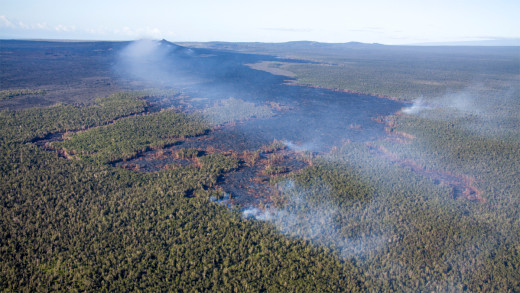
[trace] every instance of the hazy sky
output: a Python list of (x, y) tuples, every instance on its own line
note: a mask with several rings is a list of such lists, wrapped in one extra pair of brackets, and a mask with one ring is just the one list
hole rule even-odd
[(359, 0), (353, 1), (311, 0), (285, 0), (186, 0), (182, 1), (170, 0), (91, 0), (87, 1), (63, 0), (0, 0), (0, 38), (32, 38), (114, 40), (129, 40), (143, 38), (166, 39), (172, 41), (245, 41), (278, 42), (300, 40), (307, 40), (327, 42), (344, 42), (353, 41), (390, 44), (401, 44), (423, 42), (480, 40), (485, 39), (520, 38), (520, 0), (437, 0), (433, 1), (407, 0)]

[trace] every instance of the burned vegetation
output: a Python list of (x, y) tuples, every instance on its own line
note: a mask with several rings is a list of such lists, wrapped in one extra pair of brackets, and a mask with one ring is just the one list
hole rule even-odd
[[(129, 102), (113, 108), (99, 100), (99, 104), (71, 113), (68, 106), (1, 112), (2, 128), (2, 188), (5, 192), (2, 198), (2, 248), (7, 251), (2, 258), (2, 289), (38, 288), (49, 290), (129, 290), (141, 288), (164, 290), (171, 288), (197, 288), (201, 290), (231, 290), (238, 289), (271, 290), (293, 287), (297, 290), (327, 290), (331, 288), (349, 288), (357, 291), (362, 285), (355, 274), (355, 268), (349, 263), (343, 263), (323, 250), (299, 240), (288, 240), (265, 225), (246, 220), (209, 199), (224, 197), (215, 189), (221, 175), (239, 168), (239, 159), (230, 154), (181, 148), (175, 151), (175, 159), (191, 161), (197, 167), (176, 165), (156, 172), (135, 172), (112, 166), (113, 159), (126, 159), (149, 152), (158, 159), (170, 153), (164, 147), (176, 140), (206, 134), (207, 127), (202, 121), (177, 113), (162, 112), (123, 117), (128, 114), (139, 113)], [(124, 136), (120, 125), (131, 127), (136, 121), (140, 122), (134, 132), (144, 128), (147, 141), (132, 141), (133, 135)], [(67, 149), (69, 160), (52, 153)], [(113, 103), (129, 98), (123, 94), (111, 99)], [(169, 123), (169, 130), (161, 130), (159, 123)], [(316, 270), (316, 264), (332, 270)], [(95, 147), (110, 144), (109, 150)], [(52, 133), (60, 133), (60, 140), (53, 137)], [(308, 255), (303, 264), (299, 258)], [(85, 135), (93, 140), (82, 140)]]

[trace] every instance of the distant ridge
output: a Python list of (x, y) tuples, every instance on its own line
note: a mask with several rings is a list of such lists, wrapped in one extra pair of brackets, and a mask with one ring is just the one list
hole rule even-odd
[(63, 43), (114, 43), (125, 43), (130, 41), (112, 40), (100, 40), (72, 39), (38, 39), (26, 38), (28, 39), (20, 38), (3, 38), (5, 39), (0, 38), (0, 40), (7, 41), (19, 41), (38, 42), (42, 42)]
[(209, 48), (222, 50), (245, 51), (264, 49), (287, 50), (293, 50), (293, 52), (304, 50), (330, 50), (359, 49), (372, 49), (389, 47), (383, 44), (375, 43), (347, 42), (345, 43), (331, 43), (311, 41), (300, 41), (278, 42), (269, 43), (265, 42), (226, 42), (214, 41), (212, 42), (180, 42), (179, 44), (192, 48)]
[(407, 45), (426, 46), (520, 46), (520, 37), (515, 39), (492, 39), (488, 40), (468, 41), (446, 42), (433, 42), (421, 43), (409, 44)]
[(337, 43), (319, 42), (313, 41), (289, 41), (291, 42), (279, 43), (281, 45), (299, 45), (297, 46), (303, 45), (319, 47), (329, 47), (333, 46), (338, 47), (356, 47), (375, 46), (384, 46), (383, 44), (375, 43), (367, 43), (357, 42), (351, 41), (353, 42)]

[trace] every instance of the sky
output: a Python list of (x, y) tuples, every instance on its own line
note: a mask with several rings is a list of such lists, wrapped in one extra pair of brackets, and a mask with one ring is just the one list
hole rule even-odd
[(520, 39), (520, 0), (439, 0), (431, 1), (409, 0), (357, 0), (353, 1), (327, 0), (183, 0), (91, 0), (87, 1), (65, 0), (0, 0), (0, 39), (50, 39), (105, 40), (164, 39), (175, 42), (207, 41), (258, 42), (281, 42), (302, 40), (339, 43), (353, 41), (369, 43), (400, 44), (486, 40)]

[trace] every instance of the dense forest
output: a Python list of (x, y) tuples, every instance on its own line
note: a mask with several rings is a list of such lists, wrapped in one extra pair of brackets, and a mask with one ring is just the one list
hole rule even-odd
[[(156, 119), (166, 120), (176, 131), (164, 133), (161, 129), (148, 132), (151, 145), (157, 137), (178, 137), (186, 134), (181, 130), (195, 121), (183, 115), (168, 112), (123, 118), (118, 118), (142, 111), (143, 100), (123, 94), (98, 100), (98, 104), (80, 109), (83, 111), (72, 111), (77, 108), (65, 105), (17, 111), (1, 111), (1, 267), (0, 283), (3, 291), (129, 291), (137, 290), (167, 291), (185, 289), (190, 291), (360, 291), (364, 287), (356, 267), (329, 253), (328, 250), (297, 239), (289, 239), (275, 232), (268, 224), (242, 218), (240, 214), (197, 195), (212, 185), (220, 173), (232, 170), (236, 162), (233, 158), (211, 155), (202, 159), (201, 168), (186, 167), (156, 173), (138, 173), (100, 163), (97, 160), (64, 160), (52, 152), (43, 150), (30, 141), (49, 133), (71, 131), (88, 126), (89, 130), (78, 135), (95, 135), (104, 128), (111, 129), (101, 138), (111, 140), (120, 136), (120, 123), (140, 122), (140, 127), (155, 127)], [(81, 138), (70, 140), (73, 144), (81, 144)], [(196, 136), (193, 128), (183, 129)], [(126, 141), (117, 143), (125, 150)]]

